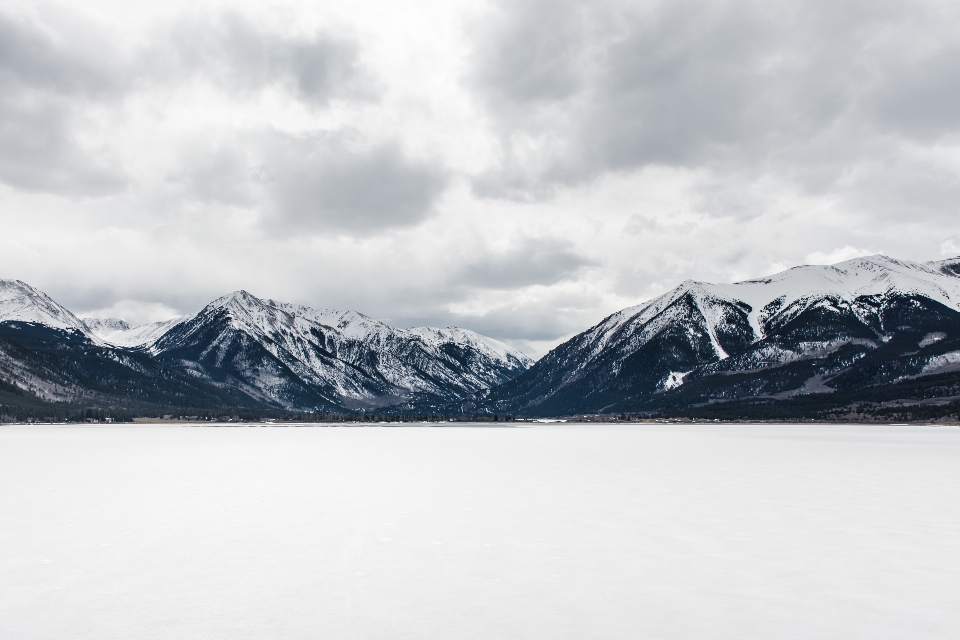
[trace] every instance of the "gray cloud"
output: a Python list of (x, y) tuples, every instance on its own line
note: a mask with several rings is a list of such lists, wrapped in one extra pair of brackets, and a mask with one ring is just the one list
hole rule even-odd
[[(960, 11), (954, 1), (907, 0), (717, 0), (504, 0), (463, 34), (462, 21), (477, 16), (475, 5), (411, 3), (395, 21), (393, 4), (356, 11), (299, 1), (226, 14), (202, 0), (179, 15), (175, 5), (151, 14), (95, 3), (82, 7), (90, 21), (63, 16), (70, 8), (40, 1), (20, 14), (0, 9), (0, 182), (5, 183), (0, 263), (9, 277), (24, 277), (78, 310), (132, 309), (143, 316), (158, 302), (186, 313), (237, 287), (284, 300), (355, 310), (398, 323), (458, 324), (513, 342), (545, 343), (589, 326), (608, 313), (663, 291), (688, 277), (722, 281), (758, 276), (820, 254), (873, 249), (912, 259), (931, 259), (960, 243)], [(458, 174), (472, 180), (473, 194), (453, 180)]]
[(588, 39), (586, 22), (591, 13), (580, 4), (534, 0), (503, 6), (487, 24), (481, 25), (476, 34), (478, 45), (474, 56), (477, 66), (474, 80), (491, 92), (489, 98), (498, 102), (501, 108), (509, 108), (512, 103), (523, 104), (564, 99), (580, 91), (585, 80)]
[(297, 136), (275, 133), (266, 142), (262, 170), (275, 212), (266, 222), (279, 233), (322, 232), (345, 233), (353, 235), (371, 235), (386, 229), (411, 226), (420, 222), (432, 213), (434, 203), (447, 184), (447, 175), (439, 166), (405, 156), (396, 143), (387, 142), (370, 147), (355, 148), (339, 135)]
[(503, 252), (491, 252), (484, 255), (482, 259), (466, 264), (454, 278), (456, 282), (472, 286), (505, 290), (514, 289), (532, 285), (549, 285), (573, 278), (583, 268), (595, 264), (591, 260), (575, 251), (572, 244), (566, 241), (551, 239), (527, 239), (521, 243)]
[(179, 151), (182, 168), (168, 175), (167, 182), (176, 198), (202, 203), (217, 203), (249, 209), (257, 215), (263, 228), (276, 238), (294, 235), (335, 235), (370, 236), (389, 230), (417, 225), (435, 212), (434, 204), (447, 185), (449, 176), (440, 164), (405, 156), (396, 140), (370, 144), (353, 133), (341, 131), (292, 134), (271, 130), (261, 130), (216, 137), (188, 144)]
[(91, 46), (85, 42), (76, 43), (55, 38), (40, 25), (19, 17), (0, 13), (0, 82), (6, 91), (30, 89), (74, 96), (112, 95), (122, 88), (126, 80), (125, 71), (115, 52), (107, 45)]
[(180, 21), (171, 28), (164, 43), (148, 51), (148, 57), (155, 60), (152, 64), (180, 82), (184, 73), (198, 73), (233, 90), (254, 91), (270, 86), (281, 86), (303, 102), (325, 107), (334, 98), (368, 99), (373, 96), (373, 81), (359, 63), (359, 44), (352, 38), (322, 31), (300, 36), (287, 36), (266, 30), (236, 12), (228, 12), (218, 16)]
[[(849, 187), (850, 167), (860, 165), (883, 183), (903, 166), (892, 162), (902, 144), (935, 142), (960, 134), (960, 18), (948, 3), (791, 1), (771, 4), (746, 1), (710, 2), (683, 0), (678, 2), (628, 3), (550, 3), (549, 11), (537, 3), (504, 3), (481, 31), (487, 37), (477, 45), (476, 70), (471, 81), (500, 128), (505, 151), (503, 165), (478, 176), (475, 185), (480, 194), (520, 198), (549, 196), (555, 186), (580, 184), (610, 172), (632, 171), (652, 164), (754, 175), (775, 175), (814, 193), (827, 193)], [(891, 211), (907, 202), (901, 197)]]
[(38, 97), (33, 100), (19, 99), (9, 96), (0, 99), (0, 181), (21, 189), (70, 195), (97, 196), (115, 192), (126, 187), (127, 180), (120, 168), (108, 158), (101, 158), (85, 150), (76, 142), (71, 120), (71, 107), (54, 98)]
[(877, 123), (888, 131), (924, 142), (932, 142), (946, 135), (956, 135), (960, 129), (960, 37), (938, 41), (932, 50), (911, 56), (907, 59), (890, 51), (890, 59), (885, 66), (886, 78), (867, 94), (868, 104), (873, 110)]
[(226, 140), (212, 141), (199, 141), (189, 145), (181, 151), (181, 168), (168, 177), (168, 182), (178, 188), (183, 196), (190, 200), (206, 203), (220, 203), (239, 206), (252, 206), (255, 202), (253, 191), (257, 176), (250, 160), (251, 151), (245, 148), (236, 140), (232, 138)]
[(124, 68), (111, 60), (113, 51), (87, 47), (73, 49), (54, 39), (38, 25), (0, 13), (0, 181), (22, 189), (74, 195), (94, 196), (117, 191), (126, 185), (127, 180), (115, 162), (85, 149), (78, 141), (76, 132), (83, 108), (95, 100), (115, 98), (124, 83)]
[[(351, 38), (319, 31), (294, 38), (265, 30), (236, 13), (178, 22), (157, 33), (137, 51), (122, 51), (111, 44), (116, 38), (81, 20), (60, 31), (20, 16), (0, 12), (0, 181), (20, 189), (70, 195), (101, 196), (125, 189), (131, 181), (108, 148), (95, 148), (80, 141), (90, 137), (89, 113), (99, 108), (114, 108), (133, 93), (165, 83), (181, 84), (189, 77), (200, 76), (231, 91), (250, 92), (278, 86), (303, 103), (323, 107), (335, 98), (371, 99), (374, 83), (359, 63), (359, 44)], [(245, 195), (237, 186), (243, 182), (217, 183), (231, 168), (222, 164), (233, 160), (231, 154), (203, 151), (198, 158), (188, 158), (187, 165), (196, 170), (191, 176), (179, 176), (201, 200), (244, 201)]]

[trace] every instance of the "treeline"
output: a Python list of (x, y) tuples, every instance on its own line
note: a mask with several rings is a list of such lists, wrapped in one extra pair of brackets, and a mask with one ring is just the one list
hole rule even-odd
[(119, 405), (103, 399), (83, 402), (56, 402), (46, 401), (0, 378), (0, 423), (22, 422), (69, 423), (129, 423), (139, 419), (145, 419), (221, 423), (265, 422), (308, 423), (356, 422), (363, 423), (398, 422), (404, 423), (425, 422), (510, 422), (516, 420), (513, 414), (459, 414), (452, 412), (417, 412), (405, 407), (385, 408), (374, 412), (360, 411), (293, 411), (278, 409), (222, 406), (218, 408), (181, 406), (150, 403), (130, 403)]
[(942, 404), (927, 404), (895, 403), (888, 405), (876, 405), (856, 404), (848, 406), (824, 406), (823, 402), (805, 402), (805, 398), (792, 401), (741, 401), (688, 408), (683, 411), (667, 411), (635, 414), (635, 418), (660, 418), (735, 421), (811, 421), (834, 422), (931, 422), (935, 421), (960, 422), (960, 400)]
[(745, 421), (781, 421), (804, 420), (856, 422), (885, 422), (954, 421), (960, 420), (960, 372), (949, 373), (904, 379), (896, 383), (853, 390), (838, 390), (826, 393), (809, 393), (787, 398), (749, 397), (696, 404), (681, 403), (676, 397), (672, 400), (654, 398), (630, 404), (626, 413), (639, 418), (693, 418), (706, 420)]
[(104, 423), (115, 422), (120, 423), (131, 422), (138, 418), (187, 418), (199, 421), (218, 421), (223, 418), (248, 421), (280, 417), (281, 412), (237, 407), (202, 408), (175, 406), (167, 404), (129, 402), (122, 404), (100, 398), (65, 402), (46, 401), (12, 384), (6, 380), (0, 379), (0, 423), (21, 422), (67, 422), (76, 423), (89, 422)]
[(361, 414), (352, 418), (361, 422), (512, 422), (517, 418), (511, 414), (450, 414), (426, 413), (422, 414), (410, 413), (395, 413), (386, 412), (379, 414)]
[[(904, 422), (960, 421), (960, 372), (904, 380), (895, 384), (858, 390), (808, 394), (787, 398), (747, 398), (690, 406), (654, 406), (614, 407), (598, 415), (569, 416), (575, 421), (630, 421), (647, 419), (745, 421)], [(348, 422), (371, 423), (514, 422), (520, 415), (459, 411), (456, 406), (440, 407), (432, 406), (420, 410), (410, 405), (360, 411), (290, 411), (277, 408), (241, 406), (197, 406), (122, 401), (112, 398), (91, 398), (70, 402), (48, 402), (0, 378), (0, 422), (128, 423), (138, 419), (178, 420), (195, 422), (234, 423), (270, 421), (284, 423), (325, 423)]]

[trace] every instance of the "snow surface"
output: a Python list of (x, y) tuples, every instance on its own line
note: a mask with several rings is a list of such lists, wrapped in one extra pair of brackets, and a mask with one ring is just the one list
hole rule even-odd
[(0, 637), (22, 640), (233, 639), (571, 639), (884, 639), (960, 637), (960, 500), (960, 428), (865, 426), (567, 426), (520, 428), (338, 428), (0, 427)]

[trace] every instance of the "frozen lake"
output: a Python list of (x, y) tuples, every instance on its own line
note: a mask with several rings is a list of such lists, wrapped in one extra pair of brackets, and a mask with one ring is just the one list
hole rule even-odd
[(0, 426), (0, 637), (14, 639), (513, 639), (667, 639), (959, 638), (960, 629), (960, 428), (876, 426), (548, 426), (529, 428), (205, 428), (174, 426)]

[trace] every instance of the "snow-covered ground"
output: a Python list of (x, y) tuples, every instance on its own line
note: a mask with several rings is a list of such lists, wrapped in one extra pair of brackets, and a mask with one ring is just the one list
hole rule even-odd
[(882, 426), (588, 426), (567, 424), (518, 428), (251, 428), (9, 426), (0, 428), (0, 638), (31, 639), (487, 639), (960, 638), (960, 428)]

